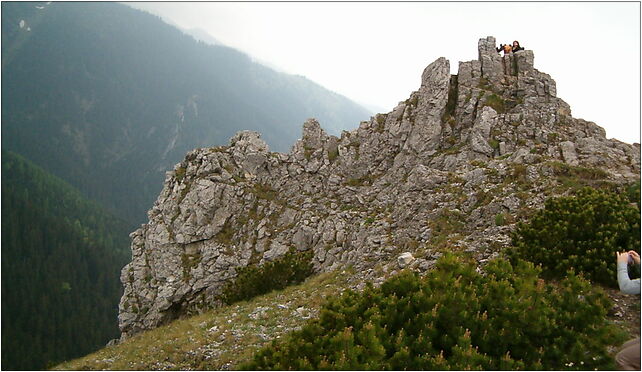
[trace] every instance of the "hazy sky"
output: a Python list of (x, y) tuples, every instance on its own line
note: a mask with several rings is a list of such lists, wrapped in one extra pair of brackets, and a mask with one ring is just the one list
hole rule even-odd
[(379, 107), (377, 111), (388, 112), (420, 86), (421, 73), (428, 64), (442, 56), (450, 60), (452, 74), (457, 73), (458, 62), (476, 59), (478, 38), (495, 35), (499, 44), (519, 40), (522, 46), (535, 52), (535, 68), (551, 75), (557, 83), (558, 96), (571, 105), (573, 117), (594, 121), (606, 129), (607, 135), (629, 143), (640, 142), (640, 3), (599, 3), (402, 3), (396, 2), (374, 3), (171, 3), (127, 3), (132, 6), (152, 12), (184, 28), (201, 28), (224, 44), (240, 50), (259, 60), (288, 73), (303, 75), (327, 88), (361, 103)]

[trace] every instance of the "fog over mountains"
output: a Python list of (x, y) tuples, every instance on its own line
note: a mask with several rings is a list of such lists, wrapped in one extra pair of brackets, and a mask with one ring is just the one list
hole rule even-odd
[(3, 3), (2, 38), (3, 93), (2, 110), (3, 148), (19, 153), (76, 186), (89, 197), (97, 200), (133, 225), (143, 222), (145, 213), (160, 189), (164, 174), (190, 150), (197, 147), (221, 145), (238, 130), (247, 129), (261, 131), (272, 150), (287, 151), (300, 135), (300, 126), (308, 117), (315, 117), (332, 133), (355, 127), (370, 116), (366, 109), (302, 77), (283, 74), (254, 62), (247, 55), (227, 47), (209, 45), (199, 42), (150, 14), (116, 3)]

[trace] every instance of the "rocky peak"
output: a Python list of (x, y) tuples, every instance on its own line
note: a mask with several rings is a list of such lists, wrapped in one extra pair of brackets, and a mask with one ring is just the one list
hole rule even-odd
[(567, 193), (575, 186), (597, 182), (619, 184), (640, 178), (640, 146), (606, 139), (604, 130), (594, 123), (572, 117), (569, 105), (557, 97), (554, 79), (534, 68), (534, 52), (527, 50), (499, 57), (493, 36), (478, 41), (479, 60), (460, 62), (458, 75), (450, 75), (449, 61), (442, 57), (425, 67), (419, 88), (387, 114), (377, 114), (351, 132), (344, 131), (340, 137), (328, 135), (314, 118), (304, 122), (302, 136), (288, 154), (272, 153), (256, 132), (241, 131), (230, 140), (230, 146), (192, 150), (166, 177), (163, 190), (149, 213), (149, 222), (132, 234), (132, 261), (121, 271), (124, 293), (120, 305), (119, 324), (124, 338), (179, 317), (217, 305), (222, 286), (236, 277), (238, 268), (275, 259), (291, 249), (312, 250), (315, 270), (321, 272), (352, 264), (364, 277), (376, 281), (403, 266), (426, 271), (443, 251), (456, 251), (475, 256), (482, 263), (508, 243), (514, 223), (542, 205), (546, 197)]
[(266, 153), (270, 150), (268, 146), (261, 138), (260, 133), (252, 131), (240, 131), (234, 136), (230, 139), (230, 147), (233, 147), (238, 150), (239, 153), (247, 154), (260, 153)]

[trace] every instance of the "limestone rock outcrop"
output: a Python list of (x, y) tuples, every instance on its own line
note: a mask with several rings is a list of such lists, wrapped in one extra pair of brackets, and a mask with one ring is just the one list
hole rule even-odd
[(119, 306), (119, 323), (123, 339), (181, 316), (217, 305), (222, 286), (236, 277), (238, 268), (251, 264), (260, 264), (285, 254), (291, 248), (314, 251), (313, 266), (319, 272), (350, 265), (370, 279), (401, 266), (425, 270), (447, 249), (471, 255), (483, 263), (509, 243), (509, 234), (515, 222), (542, 205), (547, 197), (569, 192), (569, 178), (581, 183), (610, 182), (616, 185), (639, 179), (641, 147), (606, 138), (605, 131), (594, 123), (572, 117), (569, 105), (556, 96), (555, 82), (550, 76), (535, 69), (533, 52), (527, 49), (505, 57), (498, 56), (493, 36), (478, 41), (479, 60), (459, 63), (458, 75), (451, 75), (449, 61), (442, 57), (429, 65), (422, 74), (420, 88), (387, 114), (377, 114), (351, 132), (344, 131), (340, 137), (328, 135), (314, 118), (304, 122), (302, 137), (288, 154), (270, 152), (258, 133), (244, 131), (231, 138), (229, 146), (193, 150), (165, 176), (164, 188), (148, 215), (150, 221), (132, 234), (132, 261), (121, 271), (124, 293)]

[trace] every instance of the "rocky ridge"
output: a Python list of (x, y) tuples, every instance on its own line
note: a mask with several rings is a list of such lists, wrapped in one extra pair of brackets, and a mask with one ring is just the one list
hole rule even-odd
[(336, 137), (327, 134), (316, 120), (310, 119), (303, 124), (303, 135), (288, 154), (270, 152), (258, 133), (245, 131), (233, 136), (229, 146), (193, 150), (167, 174), (163, 189), (148, 216), (150, 221), (132, 234), (132, 261), (121, 271), (124, 293), (119, 306), (119, 323), (123, 340), (136, 333), (162, 325), (182, 315), (216, 306), (223, 285), (234, 278), (239, 267), (272, 260), (286, 253), (291, 248), (314, 251), (314, 269), (320, 273), (350, 265), (365, 279), (376, 281), (404, 266), (426, 271), (445, 250), (467, 253), (482, 263), (508, 245), (515, 222), (541, 206), (548, 196), (563, 194), (580, 185), (606, 183), (621, 184), (639, 179), (641, 147), (606, 138), (604, 129), (591, 122), (572, 117), (569, 105), (556, 96), (555, 80), (534, 68), (534, 53), (528, 49), (505, 57), (497, 55), (493, 36), (478, 40), (479, 60), (459, 63), (458, 75), (451, 75), (449, 61), (440, 57), (423, 70), (420, 89), (387, 114), (379, 114), (360, 124), (359, 128)]

